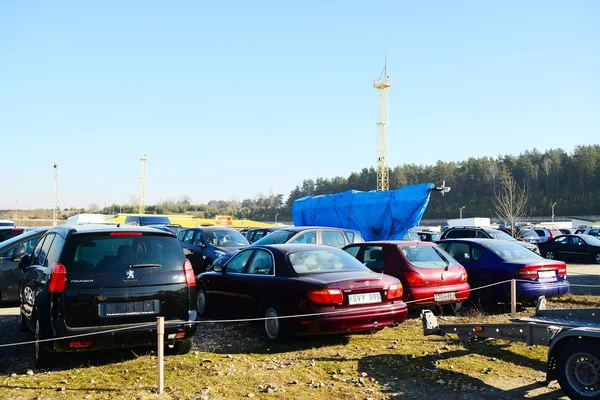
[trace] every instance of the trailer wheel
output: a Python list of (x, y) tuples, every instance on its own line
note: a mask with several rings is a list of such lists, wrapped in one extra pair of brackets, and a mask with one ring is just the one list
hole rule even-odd
[(580, 399), (591, 399), (600, 397), (600, 349), (597, 345), (597, 341), (582, 339), (577, 339), (566, 344), (561, 348), (557, 358), (557, 378), (562, 390), (573, 400)]

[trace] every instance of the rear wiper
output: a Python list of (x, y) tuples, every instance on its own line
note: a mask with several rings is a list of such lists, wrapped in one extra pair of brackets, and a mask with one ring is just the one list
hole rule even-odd
[(163, 266), (160, 264), (144, 263), (146, 264), (133, 264), (129, 265), (129, 268), (159, 268)]

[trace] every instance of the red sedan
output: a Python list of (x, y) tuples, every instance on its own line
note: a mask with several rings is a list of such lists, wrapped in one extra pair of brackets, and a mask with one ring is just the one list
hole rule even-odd
[(344, 250), (356, 258), (371, 270), (399, 278), (404, 288), (403, 300), (413, 307), (418, 307), (434, 305), (452, 305), (455, 310), (458, 304), (466, 300), (470, 293), (470, 287), (467, 281), (467, 272), (461, 265), (442, 249), (432, 242), (405, 241), (381, 241), (347, 245)]
[(236, 318), (252, 318), (261, 317), (270, 318), (262, 322), (266, 336), (270, 340), (275, 340), (289, 334), (347, 333), (369, 330), (376, 330), (404, 322), (407, 312), (407, 306), (402, 300), (403, 288), (399, 280), (390, 276), (374, 273), (344, 251), (329, 246), (290, 244), (255, 246), (244, 248), (223, 265), (214, 265), (214, 270), (197, 275), (197, 307), (200, 317), (221, 316)]

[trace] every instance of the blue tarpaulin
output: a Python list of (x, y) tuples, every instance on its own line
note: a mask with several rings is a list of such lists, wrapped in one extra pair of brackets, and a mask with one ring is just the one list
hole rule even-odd
[(433, 183), (407, 186), (391, 191), (373, 191), (365, 192), (353, 190), (335, 194), (302, 197), (294, 201), (292, 208), (292, 215), (295, 226), (324, 226), (355, 229), (359, 231), (366, 241), (379, 240), (401, 240), (410, 228), (418, 225), (427, 207), (431, 190), (436, 187)]

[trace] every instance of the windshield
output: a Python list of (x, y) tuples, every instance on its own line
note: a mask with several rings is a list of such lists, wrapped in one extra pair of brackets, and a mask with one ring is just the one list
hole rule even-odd
[(255, 245), (262, 245), (279, 244), (288, 243), (286, 242), (297, 233), (292, 231), (286, 230), (278, 230), (258, 240), (253, 243)]
[(300, 251), (288, 254), (288, 259), (292, 267), (296, 273), (301, 275), (305, 274), (324, 273), (338, 272), (357, 271), (371, 271), (359, 261), (344, 251), (335, 249), (331, 250), (320, 250)]
[(37, 235), (41, 236), (45, 231), (46, 230), (35, 230), (33, 231), (29, 231), (25, 233), (18, 234), (18, 235), (6, 240), (1, 243), (2, 247), (10, 247), (12, 244), (24, 239)]
[(516, 243), (498, 242), (490, 242), (485, 245), (497, 255), (505, 261), (521, 260), (528, 259), (542, 259), (537, 254)]
[(588, 244), (593, 245), (600, 246), (600, 239), (599, 239), (596, 237), (589, 235), (580, 235), (585, 241)]
[(401, 239), (404, 241), (419, 241), (420, 239), (420, 235), (415, 232), (407, 232), (407, 234)]
[(499, 230), (487, 230), (486, 232), (492, 236), (495, 239), (500, 240), (504, 240), (515, 241), (517, 240), (510, 235), (506, 233)]
[(414, 245), (412, 246), (401, 246), (400, 249), (404, 256), (413, 266), (421, 268), (442, 268), (457, 264), (449, 255), (443, 255), (441, 250), (432, 246), (422, 246)]
[(242, 234), (235, 230), (224, 229), (222, 230), (215, 230), (205, 231), (204, 235), (207, 242), (215, 246), (224, 247), (233, 247), (246, 246), (250, 244)]

